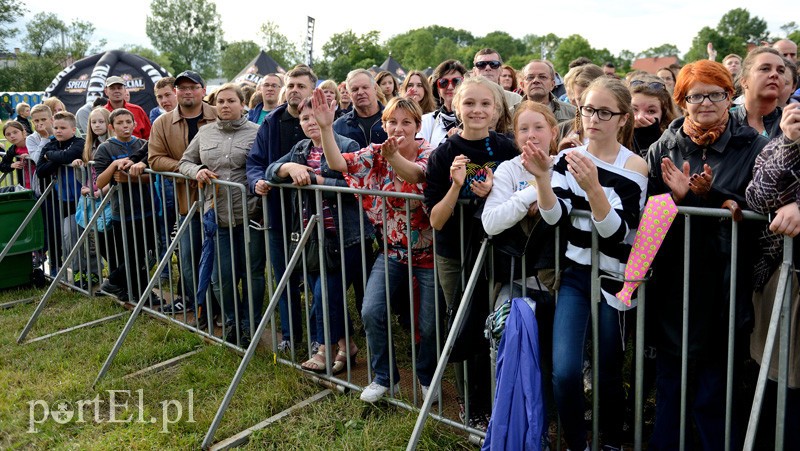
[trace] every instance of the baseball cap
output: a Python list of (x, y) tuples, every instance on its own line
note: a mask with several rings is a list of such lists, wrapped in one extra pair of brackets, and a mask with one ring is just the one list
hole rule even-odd
[(175, 79), (174, 86), (177, 86), (181, 79), (187, 79), (195, 83), (199, 84), (203, 87), (206, 87), (205, 82), (201, 76), (197, 73), (193, 71), (187, 70), (177, 75)]
[(121, 84), (125, 86), (126, 86), (126, 82), (125, 81), (122, 77), (116, 76), (111, 76), (106, 79), (105, 86), (107, 87), (111, 86), (115, 84)]

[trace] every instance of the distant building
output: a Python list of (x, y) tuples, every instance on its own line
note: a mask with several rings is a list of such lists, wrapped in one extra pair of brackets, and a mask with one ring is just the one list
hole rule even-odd
[(641, 70), (649, 73), (654, 74), (661, 68), (669, 66), (678, 63), (678, 56), (666, 56), (664, 57), (641, 58), (634, 61), (630, 67), (634, 70)]
[(0, 52), (0, 68), (5, 68), (16, 67), (17, 63), (18, 56), (20, 52), (20, 48), (15, 48), (13, 53), (9, 52)]

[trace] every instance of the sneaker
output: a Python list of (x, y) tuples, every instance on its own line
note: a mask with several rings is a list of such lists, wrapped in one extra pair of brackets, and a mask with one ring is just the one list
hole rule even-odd
[[(385, 387), (373, 381), (373, 382), (363, 390), (360, 396), (361, 400), (366, 402), (373, 403), (379, 400), (385, 394), (389, 391), (389, 387)], [(400, 386), (398, 382), (393, 390), (394, 396), (399, 395), (400, 391)]]
[(165, 314), (176, 314), (180, 313), (193, 311), (194, 307), (190, 304), (184, 304), (182, 297), (176, 297), (173, 302), (162, 307), (161, 312)]
[(82, 288), (80, 289), (85, 289), (86, 285), (87, 287), (88, 285), (86, 281), (86, 278), (82, 272), (78, 271), (73, 274), (73, 285)]
[(100, 278), (98, 274), (96, 273), (90, 273), (88, 277), (88, 279), (91, 283), (92, 288), (93, 287), (98, 287), (100, 284)]
[(603, 445), (602, 450), (603, 451), (622, 451), (623, 449), (621, 446), (619, 447), (614, 446), (610, 445)]
[(292, 348), (291, 343), (289, 340), (283, 340), (278, 344), (277, 348), (278, 352), (285, 353), (290, 353)]
[[(429, 386), (421, 385), (420, 384), (421, 390), (421, 392), (423, 400), (424, 401), (427, 397), (429, 389)], [(432, 398), (431, 403), (432, 404), (438, 403), (439, 399), (439, 395), (438, 390), (432, 393), (431, 398)]]

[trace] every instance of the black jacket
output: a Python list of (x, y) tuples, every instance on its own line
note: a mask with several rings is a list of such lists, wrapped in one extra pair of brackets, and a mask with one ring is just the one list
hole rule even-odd
[[(779, 105), (770, 113), (762, 118), (768, 138), (771, 139), (781, 135), (780, 123), (782, 115), (782, 109)], [(747, 113), (744, 104), (732, 109), (730, 113), (732, 118), (739, 126), (749, 126), (747, 120)]]
[[(671, 191), (662, 180), (661, 161), (664, 157), (670, 158), (679, 169), (685, 161), (690, 163), (691, 173), (701, 172), (704, 164), (710, 164), (714, 175), (711, 191), (703, 197), (688, 193), (680, 205), (720, 209), (724, 200), (733, 199), (746, 209), (745, 190), (751, 178), (755, 159), (768, 140), (748, 126), (741, 126), (736, 120), (730, 120), (725, 131), (716, 142), (706, 147), (697, 146), (682, 131), (684, 117), (673, 122), (657, 142), (650, 147), (647, 158), (650, 169), (649, 196)], [(707, 217), (691, 217), (689, 292), (689, 358), (725, 358), (727, 337), (730, 289), (732, 229), (730, 220)], [(659, 351), (680, 357), (681, 349), (683, 290), (684, 215), (678, 215), (662, 245), (653, 267), (653, 279), (648, 283), (647, 300), (651, 308), (657, 311), (654, 324)], [(736, 330), (748, 333), (752, 325), (752, 267), (757, 250), (757, 225), (744, 221), (739, 223), (736, 305)]]

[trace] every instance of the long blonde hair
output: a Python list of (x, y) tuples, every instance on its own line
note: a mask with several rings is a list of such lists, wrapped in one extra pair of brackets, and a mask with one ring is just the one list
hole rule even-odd
[[(94, 153), (99, 145), (110, 137), (108, 131), (110, 112), (102, 106), (97, 106), (89, 113), (89, 121), (87, 125), (85, 144), (82, 158), (85, 163), (93, 159)], [(92, 116), (99, 115), (103, 116), (106, 123), (107, 131), (104, 135), (97, 135), (91, 126), (91, 122)]]

